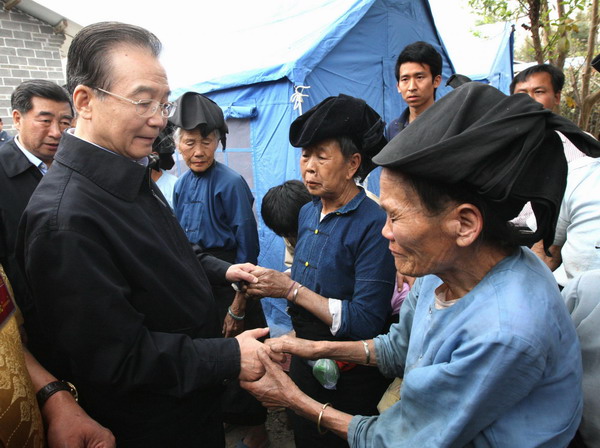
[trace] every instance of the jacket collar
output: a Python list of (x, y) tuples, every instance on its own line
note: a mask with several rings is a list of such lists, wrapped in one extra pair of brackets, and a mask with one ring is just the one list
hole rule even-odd
[(32, 164), (17, 146), (14, 139), (2, 146), (0, 152), (2, 155), (2, 164), (6, 173), (9, 178), (15, 177), (25, 172), (33, 167), (39, 175), (40, 180), (42, 176), (37, 167)]
[(111, 194), (121, 199), (131, 202), (137, 197), (147, 172), (147, 168), (134, 161), (123, 156), (103, 149), (93, 144), (65, 132), (62, 136), (58, 151), (55, 157), (55, 161), (77, 172)]

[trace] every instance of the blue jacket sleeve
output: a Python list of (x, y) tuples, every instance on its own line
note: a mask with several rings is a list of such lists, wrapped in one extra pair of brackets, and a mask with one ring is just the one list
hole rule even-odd
[(384, 224), (374, 223), (361, 242), (355, 257), (355, 275), (354, 292), (351, 300), (342, 300), (342, 322), (336, 336), (348, 337), (354, 339), (360, 339), (371, 338), (381, 333), (391, 312), (391, 299), (393, 292), (395, 269), (393, 259), (388, 248), (388, 242), (381, 234), (381, 228)]
[(349, 427), (348, 439), (351, 447), (389, 447), (393, 446), (456, 447), (468, 445), (476, 435), (493, 422), (507, 410), (527, 396), (544, 372), (545, 358), (537, 349), (518, 337), (500, 336), (492, 333), (465, 343), (457, 348), (450, 363), (440, 363), (413, 369), (405, 373), (401, 393), (401, 400), (378, 417), (354, 416)]

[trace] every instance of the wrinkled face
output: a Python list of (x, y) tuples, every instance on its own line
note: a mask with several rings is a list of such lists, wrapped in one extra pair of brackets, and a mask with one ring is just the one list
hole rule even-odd
[(179, 142), (179, 149), (186, 163), (191, 170), (197, 173), (203, 172), (210, 168), (214, 162), (215, 157), (215, 153), (219, 143), (217, 136), (216, 131), (211, 132), (207, 137), (203, 137), (199, 129), (195, 129), (189, 131), (181, 129), (181, 136)]
[(69, 103), (65, 102), (61, 102), (39, 97), (32, 97), (32, 108), (24, 114), (16, 110), (13, 111), (13, 118), (16, 128), (19, 132), (19, 140), (22, 146), (45, 163), (49, 165), (52, 161), (57, 150), (63, 131), (69, 128), (73, 117)]
[(397, 271), (405, 275), (417, 277), (444, 272), (452, 267), (456, 248), (451, 234), (448, 230), (446, 221), (447, 213), (443, 213), (437, 216), (433, 216), (427, 211), (410, 185), (401, 176), (384, 168), (381, 175), (380, 184), (381, 189), (380, 202), (387, 215), (387, 220), (382, 232), (383, 236), (390, 241), (389, 248), (394, 258)]
[[(91, 89), (92, 98), (90, 102), (91, 114), (91, 124), (88, 135), (83, 135), (83, 137), (105, 148), (134, 160), (138, 160), (149, 155), (152, 151), (152, 144), (166, 124), (168, 119), (161, 115), (160, 107), (151, 117), (142, 117), (136, 111), (136, 106), (122, 99)], [(123, 45), (115, 48), (111, 51), (111, 82), (108, 90), (113, 93), (132, 100), (152, 99), (162, 104), (168, 102), (169, 88), (165, 71), (159, 61), (148, 49)]]
[(311, 146), (302, 149), (300, 161), (300, 167), (303, 180), (310, 194), (324, 198), (336, 198), (342, 192), (349, 182), (354, 182), (353, 177), (358, 167), (353, 165), (352, 160), (346, 160), (343, 155), (337, 141), (332, 139), (328, 139)]
[(441, 76), (437, 76), (433, 78), (429, 65), (413, 62), (407, 62), (400, 65), (399, 72), (398, 91), (409, 107), (418, 110), (423, 110), (430, 106), (434, 103), (434, 92), (441, 82)]
[(552, 79), (550, 74), (545, 72), (538, 72), (531, 75), (524, 81), (515, 85), (514, 93), (526, 93), (533, 99), (544, 106), (544, 108), (551, 110), (560, 103), (560, 92), (556, 93), (552, 85)]

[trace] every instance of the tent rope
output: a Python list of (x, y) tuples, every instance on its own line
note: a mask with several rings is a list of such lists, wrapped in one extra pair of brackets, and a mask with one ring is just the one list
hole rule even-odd
[(309, 86), (295, 86), (295, 92), (290, 98), (290, 102), (293, 102), (294, 104), (293, 110), (299, 110), (299, 115), (302, 115), (303, 113), (302, 109), (302, 105), (304, 98), (309, 96), (308, 94), (304, 94), (303, 91), (304, 89), (308, 89), (311, 87)]

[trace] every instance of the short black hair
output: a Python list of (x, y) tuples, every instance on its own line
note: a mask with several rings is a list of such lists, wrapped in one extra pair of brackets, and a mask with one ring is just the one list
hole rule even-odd
[(417, 41), (405, 47), (397, 58), (395, 68), (395, 77), (399, 83), (399, 74), (400, 66), (405, 63), (410, 62), (425, 64), (429, 66), (432, 76), (432, 80), (442, 73), (442, 55), (430, 44), (423, 41)]
[(63, 102), (68, 103), (72, 114), (73, 112), (71, 98), (67, 91), (56, 83), (47, 80), (39, 79), (23, 81), (11, 94), (11, 108), (18, 111), (22, 114), (25, 114), (33, 108), (32, 98), (37, 97), (59, 102)]
[(312, 200), (312, 197), (302, 182), (298, 180), (289, 180), (280, 185), (270, 188), (262, 200), (261, 209), (261, 215), (266, 225), (276, 234), (283, 237), (296, 237), (298, 233), (298, 218), (300, 210), (304, 205)]
[(561, 92), (563, 88), (565, 80), (565, 74), (557, 67), (550, 64), (537, 64), (526, 69), (518, 73), (513, 79), (510, 85), (510, 94), (513, 95), (517, 84), (524, 82), (532, 75), (536, 73), (547, 73), (550, 75), (553, 89), (555, 94)]
[(111, 86), (111, 79), (110, 74), (113, 69), (111, 54), (112, 50), (122, 45), (131, 46), (149, 50), (153, 56), (159, 57), (162, 47), (160, 40), (152, 33), (142, 27), (118, 22), (99, 22), (85, 27), (77, 33), (69, 47), (67, 63), (67, 90), (72, 94), (77, 85), (84, 85), (95, 88), (110, 90)]

